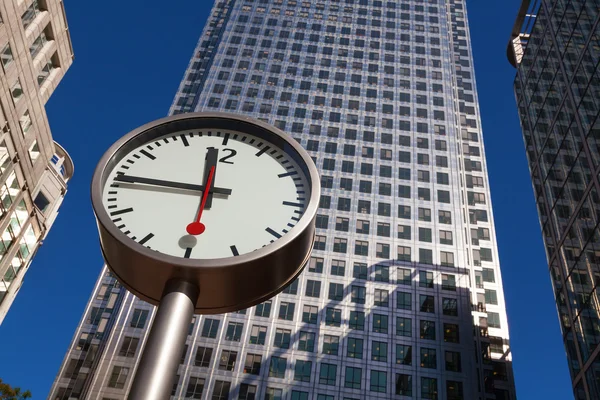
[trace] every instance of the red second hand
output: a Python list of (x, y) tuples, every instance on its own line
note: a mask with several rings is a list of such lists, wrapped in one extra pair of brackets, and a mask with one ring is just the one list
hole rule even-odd
[(195, 221), (187, 225), (186, 230), (190, 235), (198, 235), (203, 233), (206, 228), (204, 224), (200, 222), (200, 221), (211, 186), (215, 170), (215, 166), (212, 166), (210, 170), (209, 175), (205, 184), (202, 198), (198, 214)]

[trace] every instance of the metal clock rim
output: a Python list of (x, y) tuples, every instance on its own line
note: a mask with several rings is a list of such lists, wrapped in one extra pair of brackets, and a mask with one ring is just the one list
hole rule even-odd
[[(284, 247), (300, 235), (309, 225), (317, 211), (320, 191), (320, 182), (317, 169), (312, 160), (301, 146), (296, 141), (283, 131), (264, 122), (251, 117), (219, 112), (194, 112), (165, 117), (145, 124), (129, 132), (114, 143), (102, 156), (94, 172), (91, 187), (91, 202), (98, 221), (112, 237), (133, 251), (156, 261), (178, 267), (208, 269), (236, 266), (258, 260)], [(307, 168), (307, 177), (310, 181), (311, 193), (305, 211), (296, 225), (280, 238), (262, 248), (237, 256), (214, 259), (188, 259), (166, 254), (152, 250), (138, 243), (120, 231), (112, 221), (102, 202), (102, 197), (108, 164), (118, 152), (134, 139), (145, 133), (171, 123), (197, 119), (229, 121), (233, 124), (228, 129), (241, 132), (241, 128), (234, 123), (254, 125), (269, 133), (278, 137), (293, 149), (302, 160)]]

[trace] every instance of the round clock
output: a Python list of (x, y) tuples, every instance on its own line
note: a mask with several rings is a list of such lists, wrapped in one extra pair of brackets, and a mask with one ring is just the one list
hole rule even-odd
[(250, 118), (221, 113), (190, 113), (164, 118), (142, 126), (117, 141), (103, 156), (94, 174), (92, 185), (92, 202), (98, 224), (103, 255), (108, 266), (128, 290), (152, 304), (158, 304), (166, 284), (170, 279), (180, 279), (197, 285), (200, 294), (194, 308), (197, 313), (222, 313), (249, 307), (277, 294), (299, 274), (309, 258), (315, 231), (314, 223), (320, 192), (318, 173), (310, 157), (298, 143), (281, 131), (267, 124)]

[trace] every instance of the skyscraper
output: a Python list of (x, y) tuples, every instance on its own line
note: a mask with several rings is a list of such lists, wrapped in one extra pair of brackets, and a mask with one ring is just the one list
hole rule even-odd
[[(279, 295), (255, 307), (224, 315), (197, 316), (192, 319), (173, 394), (177, 398), (220, 399), (340, 399), (389, 398), (458, 399), (515, 399), (506, 314), (490, 199), (464, 0), (366, 1), (227, 0), (216, 1), (171, 108), (172, 114), (194, 111), (222, 111), (246, 114), (266, 121), (289, 133), (311, 153), (321, 173), (323, 190), (317, 221), (318, 230), (313, 255), (303, 274)], [(154, 310), (125, 291), (105, 269), (95, 288), (51, 392), (51, 399), (122, 399), (126, 396)]]
[(512, 32), (507, 54), (510, 62), (517, 70), (514, 86), (527, 155), (565, 347), (576, 399), (600, 399), (600, 307), (598, 295), (600, 279), (600, 239), (597, 226), (600, 212), (600, 184), (598, 179), (600, 126), (600, 29), (598, 24), (600, 17), (600, 1), (573, 0), (569, 2), (532, 1), (524, 0)]
[(44, 106), (72, 62), (73, 53), (62, 0), (55, 0), (3, 0), (0, 4), (0, 238), (0, 323), (2, 322), (21, 286), (26, 272), (38, 247), (52, 225), (66, 192), (67, 183), (73, 172), (73, 165), (69, 156), (63, 148), (53, 141)]

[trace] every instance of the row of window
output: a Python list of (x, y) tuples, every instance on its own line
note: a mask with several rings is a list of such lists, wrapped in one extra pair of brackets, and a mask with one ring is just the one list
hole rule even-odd
[[(394, 393), (398, 395), (411, 397), (417, 394), (417, 390), (413, 388), (413, 376), (408, 374), (395, 374), (395, 382), (392, 382), (392, 388), (388, 388), (388, 374), (384, 371), (371, 370), (369, 376), (369, 391), (376, 393)], [(283, 400), (286, 393), (290, 394), (289, 400), (309, 400), (309, 392), (294, 389), (288, 390), (278, 388), (266, 387), (264, 400)], [(420, 399), (438, 400), (438, 378), (421, 377), (419, 389)], [(344, 377), (343, 387), (349, 389), (360, 389), (363, 381), (363, 373), (361, 368), (346, 367)], [(185, 398), (201, 399), (206, 382), (204, 378), (190, 377), (185, 392)], [(463, 382), (446, 380), (446, 400), (464, 400)], [(216, 380), (210, 400), (226, 400), (230, 398), (231, 382)], [(248, 383), (241, 383), (237, 400), (256, 400), (258, 396), (258, 386)], [(319, 381), (323, 385), (330, 385), (330, 374), (337, 372), (330, 368), (328, 364), (323, 364), (319, 374)], [(334, 395), (316, 393), (315, 400), (335, 400)], [(344, 396), (342, 400), (357, 400), (356, 398)], [(173, 397), (177, 392), (177, 383), (172, 392)]]

